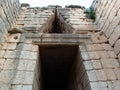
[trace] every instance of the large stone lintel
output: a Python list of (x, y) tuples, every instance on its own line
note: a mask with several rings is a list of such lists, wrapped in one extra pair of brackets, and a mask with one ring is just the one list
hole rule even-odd
[(34, 35), (30, 34), (32, 35), (27, 35), (26, 38), (31, 39), (32, 39), (33, 43), (39, 45), (47, 45), (48, 44), (53, 45), (57, 44), (56, 45), (66, 44), (67, 45), (83, 45), (85, 40), (89, 40), (90, 39), (90, 35), (85, 34), (87, 35), (75, 34), (44, 34), (40, 33), (42, 34), (32, 34)]

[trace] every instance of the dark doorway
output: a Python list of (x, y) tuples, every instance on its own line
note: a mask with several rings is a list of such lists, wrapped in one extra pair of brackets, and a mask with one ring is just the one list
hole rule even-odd
[(67, 90), (69, 82), (69, 79), (72, 67), (74, 62), (76, 58), (76, 56), (78, 49), (78, 45), (51, 45), (49, 46), (40, 46), (40, 54), (41, 66), (43, 82), (43, 90)]

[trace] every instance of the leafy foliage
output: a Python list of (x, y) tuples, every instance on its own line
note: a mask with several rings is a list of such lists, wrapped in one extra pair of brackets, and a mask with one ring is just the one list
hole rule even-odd
[(95, 19), (96, 17), (94, 9), (90, 7), (90, 8), (85, 10), (86, 16), (87, 17), (90, 19), (96, 20)]

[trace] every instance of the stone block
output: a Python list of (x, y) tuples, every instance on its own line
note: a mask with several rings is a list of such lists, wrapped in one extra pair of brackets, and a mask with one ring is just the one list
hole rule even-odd
[(120, 54), (119, 52), (118, 57), (119, 63), (120, 61)]
[(102, 67), (100, 60), (92, 60), (91, 63), (92, 61), (92, 65), (94, 69), (101, 69)]
[(114, 29), (118, 26), (119, 22), (119, 20), (118, 16), (115, 16), (112, 21), (107, 30), (105, 33), (107, 37), (108, 39), (114, 31)]
[(89, 81), (98, 81), (95, 71), (96, 70), (89, 70), (91, 71), (86, 71), (88, 76)]
[(120, 88), (120, 81), (118, 80), (115, 80), (107, 82), (108, 84), (109, 90), (119, 90)]
[(15, 50), (16, 49), (17, 43), (8, 43), (8, 48), (7, 49), (11, 50)]
[(119, 10), (120, 8), (120, 1), (118, 0), (116, 0), (115, 6), (114, 6), (116, 10)]
[(2, 49), (4, 50), (8, 48), (8, 43), (4, 43), (3, 42), (1, 50)]
[(12, 84), (25, 84), (23, 83), (25, 79), (25, 71), (17, 71), (13, 80)]
[(17, 67), (17, 70), (27, 70), (28, 60), (19, 60)]
[(94, 45), (90, 44), (91, 45), (86, 45), (87, 52), (88, 51), (95, 51)]
[(38, 51), (38, 46), (36, 45), (28, 44), (24, 44), (22, 43), (18, 45), (16, 49), (18, 50), (29, 51)]
[(27, 68), (26, 70), (29, 71), (34, 71), (35, 70), (36, 62), (37, 61), (28, 61)]
[(0, 58), (4, 58), (6, 52), (4, 51), (6, 50), (0, 50)]
[(12, 85), (12, 89), (10, 90), (22, 90), (22, 87), (24, 86), (20, 85)]
[(101, 90), (98, 82), (90, 82), (91, 90)]
[(119, 47), (120, 49), (120, 39), (116, 41), (114, 48), (115, 54), (117, 54), (118, 55), (120, 51)]
[(3, 67), (5, 63), (5, 59), (0, 59), (0, 71), (3, 70)]
[(92, 35), (91, 40), (92, 38), (93, 43), (97, 44), (100, 43), (104, 43), (108, 41), (106, 37), (105, 36), (100, 34), (101, 33), (96, 33)]
[(83, 60), (89, 60), (89, 56), (88, 52), (81, 52), (81, 57), (82, 55)]
[(92, 62), (90, 61), (84, 61), (83, 63), (85, 67), (85, 70), (89, 70), (93, 69)]
[(117, 60), (116, 59), (112, 59), (108, 58), (109, 59), (101, 59), (101, 61), (103, 68), (114, 68), (119, 67), (119, 64)]
[(106, 81), (107, 79), (106, 75), (104, 71), (105, 70), (95, 70), (96, 75), (98, 80), (101, 81)]
[(33, 90), (32, 87), (32, 85), (23, 85), (21, 90)]
[(79, 48), (81, 52), (85, 52), (86, 51), (86, 47), (81, 45), (79, 45)]
[(97, 55), (98, 54), (100, 58), (109, 58), (109, 55), (107, 51), (97, 51)]
[(117, 58), (117, 57), (114, 51), (108, 51), (109, 57), (112, 58)]
[(19, 50), (8, 51), (10, 50), (6, 51), (4, 58), (12, 59), (19, 58), (21, 54), (21, 51)]
[(117, 26), (114, 30), (113, 34), (111, 35), (109, 39), (109, 44), (110, 42), (111, 46), (113, 46), (117, 40), (118, 38), (119, 40), (120, 34), (120, 29), (119, 31), (120, 27), (120, 26)]
[(120, 10), (119, 8), (117, 15), (120, 19)]
[(1, 82), (5, 84), (10, 84), (12, 79), (13, 79), (15, 72), (14, 70), (4, 70), (0, 72), (0, 79), (1, 77), (0, 82)]
[(13, 69), (13, 70), (17, 68), (16, 67), (18, 62), (18, 60), (14, 59), (7, 59), (4, 65), (4, 70), (8, 70)]
[(109, 51), (113, 50), (113, 48), (109, 45), (111, 44), (107, 44), (103, 43), (102, 46), (104, 49), (104, 50)]
[(10, 85), (4, 84), (0, 84), (0, 90), (10, 90)]
[(89, 59), (94, 60), (95, 60), (100, 58), (98, 54), (96, 53), (98, 52), (88, 52), (89, 58)]
[(106, 21), (102, 29), (102, 32), (105, 33), (107, 31), (110, 24), (109, 20), (106, 20)]
[(108, 87), (108, 86), (107, 82), (99, 82), (100, 90), (109, 90)]
[(119, 79), (120, 81), (120, 68), (116, 68), (114, 69), (113, 69), (115, 74), (118, 80)]
[(95, 51), (100, 51), (104, 50), (104, 47), (103, 49), (102, 44), (93, 44), (93, 45), (95, 49)]
[(19, 42), (19, 41), (21, 34), (10, 34), (12, 35), (8, 35), (7, 38), (7, 42), (12, 42), (16, 43)]
[(19, 58), (22, 59), (26, 59), (27, 60), (28, 59), (33, 60), (37, 60), (37, 52), (26, 51), (22, 51)]
[(107, 77), (107, 80), (116, 80), (117, 78), (113, 70), (114, 69), (104, 69), (104, 71)]
[(111, 23), (113, 19), (117, 13), (116, 9), (113, 7), (111, 10), (111, 11), (108, 18)]
[(34, 72), (25, 72), (25, 77), (24, 75), (25, 78), (23, 83), (27, 85), (28, 84), (33, 84), (34, 76)]

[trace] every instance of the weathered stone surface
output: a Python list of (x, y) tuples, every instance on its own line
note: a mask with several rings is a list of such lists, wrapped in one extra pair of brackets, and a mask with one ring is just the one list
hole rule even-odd
[(94, 69), (101, 69), (102, 67), (100, 60), (92, 60), (91, 63), (92, 61), (92, 65)]
[(13, 80), (12, 84), (23, 84), (23, 83), (25, 79), (25, 71), (17, 71)]
[(0, 90), (10, 90), (10, 85), (6, 84), (0, 84)]
[(109, 58), (109, 55), (107, 51), (97, 51), (97, 55), (98, 54), (100, 58)]
[(103, 50), (110, 51), (114, 49), (109, 45), (111, 44), (104, 44), (103, 42), (102, 47), (105, 49)]
[[(39, 90), (40, 86), (40, 66), (36, 61), (40, 58), (38, 58), (39, 49), (37, 45), (33, 45), (33, 41), (39, 41), (38, 44), (43, 40), (42, 44), (46, 42), (49, 43), (54, 42), (58, 42), (58, 44), (62, 42), (67, 42), (66, 45), (70, 42), (78, 44), (82, 59), (80, 61), (81, 65), (77, 65), (79, 72), (74, 73), (79, 76), (74, 78), (78, 79), (74, 82), (77, 84), (75, 88), (83, 90), (119, 90), (120, 79), (119, 60), (120, 62), (119, 37), (119, 29), (118, 25), (119, 21), (119, 11), (118, 13), (119, 5), (120, 0), (100, 0), (102, 1), (97, 0), (97, 5), (98, 5), (95, 9), (97, 13), (96, 16), (96, 20), (99, 20), (94, 23), (89, 19), (85, 18), (84, 10), (78, 9), (63, 9), (58, 10), (60, 14), (62, 19), (62, 23), (64, 23), (66, 27), (65, 28), (64, 33), (79, 33), (74, 35), (72, 34), (41, 34), (38, 32), (48, 33), (52, 26), (54, 19), (55, 13), (54, 15), (54, 10), (47, 10), (35, 8), (23, 8), (17, 17), (17, 11), (19, 11), (19, 8), (15, 8), (17, 4), (16, 2), (17, 0), (5, 0), (1, 3), (0, 12), (1, 17), (0, 22), (1, 31), (0, 36), (0, 41), (3, 40), (5, 32), (7, 35), (7, 29), (16, 27), (19, 28), (23, 28), (29, 32), (29, 33), (16, 34), (12, 33), (8, 35), (5, 42), (0, 45), (0, 82), (0, 90), (28, 90), (37, 89)], [(100, 33), (98, 28), (98, 27), (102, 30)], [(86, 37), (88, 33), (91, 36)], [(97, 27), (96, 24), (100, 26)], [(114, 52), (113, 47), (110, 46), (114, 46)], [(16, 21), (13, 20), (16, 19)], [(56, 39), (59, 38), (59, 42), (58, 39)], [(90, 83), (90, 88), (89, 86)]]
[(5, 63), (5, 59), (0, 59), (0, 71), (3, 70), (4, 65)]
[(116, 68), (114, 69), (113, 69), (115, 74), (118, 80), (119, 79), (120, 81), (120, 68)]
[(107, 77), (107, 80), (116, 80), (117, 79), (113, 70), (114, 69), (104, 69), (104, 71)]
[(88, 52), (81, 52), (81, 53), (83, 60), (88, 60), (89, 59), (89, 55)]
[(108, 58), (109, 59), (101, 59), (101, 61), (103, 68), (114, 68), (119, 67), (119, 64), (117, 60), (116, 59), (112, 59)]
[(108, 86), (107, 82), (99, 82), (100, 90), (109, 90), (108, 87)]
[(27, 68), (26, 70), (30, 71), (34, 71), (35, 70), (36, 62), (37, 61), (28, 61)]
[(91, 38), (94, 44), (95, 43), (104, 43), (108, 41), (106, 37), (103, 35), (100, 34), (102, 33), (96, 33), (94, 34), (93, 34)]
[(93, 69), (92, 62), (90, 61), (84, 61), (83, 63), (85, 67), (86, 70), (90, 70)]
[(119, 47), (120, 49), (120, 40), (117, 40), (116, 44), (115, 42), (114, 50), (117, 55), (118, 55), (120, 51)]
[(98, 82), (90, 82), (91, 89), (94, 90), (101, 90)]
[(18, 50), (29, 51), (38, 51), (38, 46), (37, 45), (27, 44), (22, 43), (18, 45), (16, 49)]
[(13, 59), (7, 59), (4, 65), (4, 69), (7, 70), (12, 69), (10, 70), (15, 69), (16, 69), (16, 68), (18, 61), (19, 60)]
[(118, 80), (114, 80), (116, 81), (111, 81), (107, 82), (108, 84), (109, 89), (114, 90), (119, 90), (120, 88), (120, 81)]
[(23, 83), (26, 84), (33, 84), (34, 76), (34, 72), (25, 72), (24, 81)]
[(33, 90), (32, 85), (23, 85), (22, 90)]
[(7, 40), (7, 42), (15, 42), (15, 43), (19, 42), (19, 41), (21, 34), (10, 34), (12, 35), (8, 35)]
[(89, 70), (91, 71), (87, 71), (87, 76), (88, 74), (89, 81), (97, 81), (98, 80), (96, 74), (94, 70)]
[(19, 58), (22, 59), (28, 59), (33, 60), (37, 60), (37, 52), (26, 51), (22, 51)]
[(2, 46), (1, 50), (2, 49), (3, 50), (8, 48), (8, 43), (3, 43)]
[(14, 50), (16, 49), (17, 43), (8, 43), (8, 44), (7, 48), (8, 47), (7, 49)]
[(0, 72), (0, 78), (1, 76), (0, 82), (4, 83), (2, 84), (7, 84), (11, 83), (12, 78), (13, 79), (15, 72), (14, 70), (5, 70)]
[(114, 31), (110, 38), (109, 39), (110, 44), (113, 46), (115, 43), (118, 38), (119, 40), (120, 34), (120, 29), (119, 31), (120, 27), (118, 26), (117, 26)]
[(101, 44), (94, 44), (93, 47), (94, 45), (95, 51), (99, 51), (104, 50), (104, 49)]
[(27, 70), (28, 60), (19, 60), (19, 62), (17, 66), (17, 70)]
[(11, 90), (22, 90), (22, 87), (24, 86), (20, 85), (13, 85)]
[(109, 57), (112, 58), (117, 58), (117, 57), (114, 51), (108, 51)]
[(6, 51), (4, 58), (12, 59), (19, 58), (21, 53), (21, 51), (17, 50), (11, 51), (7, 50), (9, 51)]
[(98, 54), (96, 53), (98, 52), (88, 52), (89, 59), (94, 60), (95, 59), (99, 59), (100, 58)]
[(104, 71), (105, 70), (95, 70), (96, 75), (98, 80), (101, 81), (106, 81), (107, 79), (106, 75)]
[(3, 58), (5, 54), (5, 50), (0, 50), (0, 58)]
[(87, 51), (95, 51), (95, 49), (94, 45), (90, 45), (92, 44), (86, 46)]

